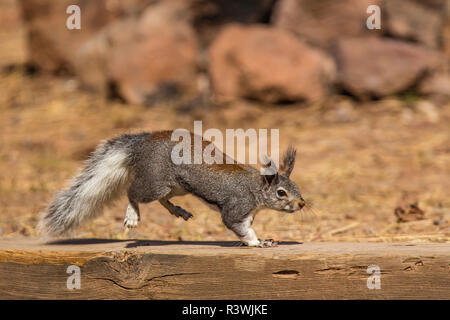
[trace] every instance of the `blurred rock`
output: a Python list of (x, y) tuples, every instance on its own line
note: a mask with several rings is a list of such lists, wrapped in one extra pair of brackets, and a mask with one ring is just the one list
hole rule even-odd
[(436, 51), (413, 44), (391, 39), (383, 39), (376, 37), (366, 37), (340, 40), (335, 50), (335, 55), (338, 67), (338, 82), (343, 89), (360, 98), (381, 97), (397, 93), (410, 88), (418, 83), (424, 74), (439, 68), (446, 63), (443, 55)]
[[(28, 52), (30, 63), (39, 68), (41, 71), (54, 73), (61, 72), (67, 72), (71, 73), (73, 70), (73, 64), (74, 54), (78, 48), (106, 25), (117, 18), (139, 13), (143, 8), (155, 0), (135, 0), (129, 1), (107, 0), (86, 1), (80, 0), (20, 0), (22, 9), (24, 22), (28, 31)], [(69, 30), (66, 26), (66, 21), (69, 16), (66, 12), (67, 7), (71, 5), (79, 5), (81, 12), (81, 30)]]
[(447, 0), (388, 0), (384, 4), (383, 12), (387, 12), (383, 16), (383, 24), (387, 33), (396, 37), (419, 42), (433, 48), (438, 48), (440, 44), (441, 31), (445, 17), (444, 14)]
[[(243, 97), (271, 103), (319, 100), (328, 94), (330, 86), (335, 82), (336, 71), (335, 62), (321, 50), (313, 48), (310, 43), (334, 53), (339, 67), (339, 83), (343, 89), (360, 98), (382, 97), (409, 89), (418, 89), (421, 94), (448, 96), (448, 70), (435, 71), (445, 58), (432, 48), (426, 49), (418, 45), (381, 37), (382, 33), (442, 50), (450, 57), (450, 0), (391, 0), (384, 2), (380, 0), (257, 0), (239, 1), (217, 0), (95, 0), (0, 0), (0, 26), (14, 29), (18, 21), (17, 1), (21, 6), (28, 35), (28, 60), (39, 70), (50, 73), (66, 73), (77, 76), (84, 87), (119, 96), (132, 103), (150, 103), (188, 92), (208, 92), (211, 80), (217, 97)], [(4, 46), (0, 29), (0, 65), (21, 62), (19, 46), (10, 41)], [(382, 5), (383, 31), (366, 29), (367, 7), (372, 4)], [(81, 9), (81, 30), (67, 30), (66, 25), (67, 15), (66, 10), (69, 5), (78, 5)], [(277, 29), (257, 23), (268, 23), (271, 19)], [(9, 14), (15, 3), (15, 14)]]
[(442, 34), (442, 47), (445, 54), (448, 58), (450, 61), (450, 1), (448, 1), (445, 13), (446, 20), (445, 18)]
[(427, 77), (423, 80), (417, 90), (422, 94), (429, 95), (433, 95), (444, 96), (450, 98), (450, 73), (435, 73)]
[(84, 44), (78, 51), (76, 57), (76, 72), (85, 86), (104, 92), (112, 89), (129, 103), (143, 104), (162, 97), (173, 95), (187, 91), (195, 91), (197, 84), (197, 67), (198, 45), (197, 38), (189, 22), (189, 16), (186, 5), (181, 1), (164, 1), (148, 7), (139, 18), (130, 18), (121, 20), (111, 24), (91, 40)]
[(310, 47), (288, 32), (263, 26), (244, 26), (235, 24), (225, 27), (212, 44), (209, 51), (210, 63), (210, 72), (213, 88), (219, 98), (229, 98), (240, 97), (249, 98), (271, 103), (296, 101), (301, 100), (315, 101), (324, 97), (328, 92), (328, 88), (335, 75), (335, 67), (333, 61), (320, 51)]
[(378, 5), (381, 1), (375, 0), (342, 0), (338, 1), (332, 0), (280, 0), (276, 5), (272, 20), (275, 26), (291, 31), (312, 43), (324, 47), (328, 47), (341, 38), (367, 35), (381, 33), (375, 30), (369, 30), (366, 26), (366, 21), (369, 15), (366, 12), (368, 5)]

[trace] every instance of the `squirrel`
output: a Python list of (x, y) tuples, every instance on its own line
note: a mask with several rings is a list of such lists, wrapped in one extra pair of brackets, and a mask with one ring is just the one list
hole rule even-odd
[[(225, 164), (174, 164), (171, 158), (171, 152), (177, 141), (171, 141), (172, 131), (156, 131), (136, 134), (124, 134), (100, 144), (86, 162), (85, 168), (74, 177), (67, 189), (60, 191), (42, 213), (38, 228), (41, 232), (51, 236), (60, 236), (77, 227), (83, 222), (101, 213), (103, 207), (126, 192), (129, 200), (124, 223), (127, 228), (135, 228), (140, 219), (139, 204), (157, 200), (173, 215), (187, 220), (194, 215), (169, 201), (173, 197), (190, 193), (212, 205), (220, 211), (223, 223), (239, 237), (242, 245), (264, 247), (276, 246), (278, 242), (271, 240), (259, 240), (251, 226), (256, 212), (263, 207), (289, 213), (301, 210), (305, 204), (296, 183), (289, 179), (295, 163), (296, 150), (290, 146), (286, 151), (280, 171), (274, 170), (268, 174), (261, 174), (255, 167), (234, 162)], [(203, 140), (203, 149), (212, 142)], [(232, 159), (224, 154), (224, 159)]]

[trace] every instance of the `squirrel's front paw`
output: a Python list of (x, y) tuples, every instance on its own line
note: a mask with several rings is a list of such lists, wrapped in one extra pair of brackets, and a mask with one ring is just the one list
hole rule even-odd
[(270, 239), (266, 240), (260, 240), (260, 242), (259, 246), (262, 247), (273, 247), (278, 246), (278, 241), (274, 241), (273, 239)]
[(278, 242), (273, 240), (274, 239), (262, 240), (258, 239), (258, 241), (246, 243), (245, 242), (241, 242), (241, 246), (258, 247), (265, 248), (269, 247), (273, 247), (278, 246)]

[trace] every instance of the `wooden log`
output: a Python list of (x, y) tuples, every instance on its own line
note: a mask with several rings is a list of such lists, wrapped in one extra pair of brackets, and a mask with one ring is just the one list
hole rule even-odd
[[(450, 245), (434, 243), (426, 244), (378, 243), (282, 243), (276, 248), (254, 248), (238, 247), (236, 242), (173, 242), (138, 240), (112, 240), (92, 239), (64, 240), (47, 244), (35, 239), (0, 239), (0, 299), (450, 299)], [(380, 270), (380, 289), (369, 289), (367, 283), (370, 276), (367, 272), (370, 265), (378, 266)], [(81, 288), (69, 290), (67, 286), (68, 278), (75, 275), (67, 272), (70, 265), (79, 266)], [(372, 278), (369, 284), (377, 284)]]

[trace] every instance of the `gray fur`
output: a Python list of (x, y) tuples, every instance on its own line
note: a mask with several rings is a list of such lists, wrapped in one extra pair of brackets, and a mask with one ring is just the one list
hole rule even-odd
[[(59, 235), (77, 226), (83, 221), (98, 214), (103, 206), (126, 191), (134, 212), (139, 215), (138, 204), (158, 200), (171, 214), (188, 220), (192, 214), (170, 202), (171, 197), (190, 193), (215, 206), (220, 210), (224, 224), (236, 234), (244, 244), (254, 246), (271, 245), (271, 242), (263, 242), (256, 238), (251, 226), (256, 211), (264, 207), (286, 212), (293, 212), (301, 209), (305, 204), (301, 196), (298, 187), (289, 177), (294, 165), (295, 150), (290, 148), (285, 159), (286, 171), (267, 176), (261, 175), (259, 171), (250, 166), (241, 164), (224, 165), (212, 164), (174, 164), (171, 159), (172, 148), (178, 143), (170, 140), (171, 132), (161, 132), (145, 133), (134, 135), (123, 135), (99, 146), (87, 163), (86, 169), (76, 177), (69, 188), (58, 194), (48, 208), (41, 222), (41, 226), (50, 234)], [(91, 182), (96, 180), (94, 173), (99, 174), (99, 168), (107, 171), (100, 174), (106, 177), (114, 177), (114, 179), (98, 179), (108, 184), (96, 186), (97, 190), (93, 191)], [(118, 153), (127, 155), (119, 165), (110, 167), (103, 165), (113, 156), (119, 159)], [(280, 188), (286, 192), (286, 196), (280, 196), (276, 193)], [(88, 195), (85, 191), (87, 185), (93, 193)], [(119, 174), (113, 172), (119, 169), (124, 171)]]

